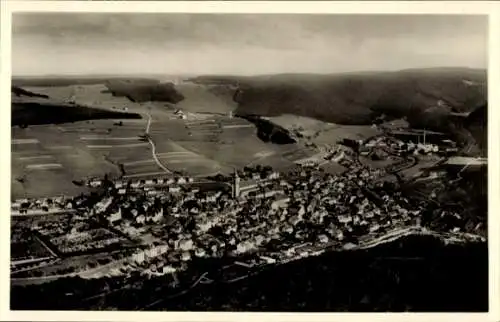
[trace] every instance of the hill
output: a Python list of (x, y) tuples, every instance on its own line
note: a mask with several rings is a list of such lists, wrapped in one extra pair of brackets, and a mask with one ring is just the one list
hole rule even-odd
[(139, 119), (141, 118), (140, 114), (116, 112), (81, 106), (69, 106), (46, 103), (44, 104), (36, 102), (28, 102), (24, 103), (12, 103), (11, 126), (22, 125), (60, 124), (61, 123), (81, 121), (85, 120), (108, 119)]
[(11, 93), (16, 96), (19, 97), (23, 96), (32, 97), (37, 97), (42, 98), (49, 99), (49, 96), (44, 94), (40, 94), (31, 92), (22, 88), (16, 86), (12, 86), (11, 89)]
[(77, 85), (93, 85), (105, 83), (109, 81), (122, 82), (126, 82), (138, 84), (155, 84), (159, 83), (159, 80), (150, 78), (136, 77), (100, 76), (42, 76), (38, 77), (12, 77), (12, 86), (23, 87), (31, 86), (38, 87), (53, 87)]
[(472, 135), (479, 146), (480, 150), (483, 155), (487, 155), (488, 146), (487, 137), (488, 137), (487, 128), (488, 119), (487, 114), (487, 104), (484, 104), (475, 110), (471, 112), (469, 116), (465, 119), (465, 125), (468, 130)]
[(464, 133), (463, 121), (450, 114), (455, 113), (470, 112), (479, 106), (486, 104), (487, 90), (487, 75), (485, 70), (454, 68), (432, 68), (428, 69), (413, 69), (391, 72), (350, 73), (331, 75), (309, 74), (287, 74), (246, 77), (228, 76), (200, 76), (190, 81), (207, 86), (213, 84), (239, 87), (233, 98), (238, 104), (236, 114), (242, 116), (260, 116), (273, 117), (287, 114), (308, 117), (331, 123), (346, 125), (368, 125), (381, 117), (387, 120), (405, 118), (411, 127), (447, 132), (467, 145), (469, 133)]
[(334, 75), (290, 74), (248, 77), (203, 76), (192, 80), (202, 84), (220, 84), (225, 81), (228, 85), (238, 84), (240, 89), (235, 97), (239, 104), (237, 113), (248, 115), (277, 116), (283, 114), (291, 114), (309, 117), (340, 124), (368, 124), (374, 118), (383, 114), (393, 118), (408, 117), (415, 123), (431, 122), (429, 118), (419, 114), (433, 107), (436, 112), (446, 113), (451, 111), (466, 112), (484, 103), (486, 98), (486, 72), (466, 69), (423, 69), (421, 70), (407, 70), (396, 72), (364, 73), (350, 73)]
[(237, 107), (237, 103), (233, 100), (233, 96), (237, 88), (233, 86), (225, 84), (221, 85), (215, 84), (197, 84), (188, 82), (184, 82), (175, 86), (175, 88), (183, 95), (184, 99), (175, 105), (177, 107), (185, 111), (202, 113), (226, 114), (230, 111), (234, 111)]
[[(427, 69), (412, 69), (393, 72), (361, 72), (327, 75), (315, 74), (286, 74), (251, 76), (214, 75), (198, 76), (176, 84), (147, 78), (99, 76), (89, 77), (13, 78), (13, 84), (19, 88), (20, 84), (29, 84), (36, 88), (59, 88), (68, 98), (72, 94), (64, 88), (88, 87), (80, 84), (101, 84), (100, 93), (86, 94), (84, 102), (90, 101), (88, 106), (96, 106), (92, 100), (120, 102), (119, 97), (135, 103), (148, 102), (157, 102), (190, 112), (214, 114), (226, 114), (232, 110), (236, 116), (248, 117), (257, 116), (274, 118), (284, 115), (298, 116), (332, 124), (348, 126), (371, 125), (374, 121), (383, 120), (405, 119), (411, 127), (446, 132), (475, 154), (480, 150), (485, 150), (485, 122), (466, 123), (466, 117), (458, 117), (453, 114), (466, 114), (481, 106), (486, 106), (487, 88), (486, 70), (460, 68), (431, 68)], [(80, 90), (73, 90), (73, 95), (79, 96)], [(43, 94), (52, 95), (50, 91)]]
[(126, 97), (133, 102), (141, 102), (156, 101), (172, 103), (177, 103), (183, 100), (184, 96), (176, 90), (173, 83), (141, 83), (126, 81), (107, 81), (105, 84), (109, 91), (113, 96)]
[(55, 124), (80, 121), (84, 120), (107, 119), (140, 119), (141, 115), (134, 113), (124, 113), (75, 104), (69, 104), (52, 99), (48, 96), (43, 94), (36, 94), (18, 87), (13, 87), (12, 90), (13, 95), (11, 105), (11, 125), (15, 126), (19, 125), (24, 126), (30, 125)]

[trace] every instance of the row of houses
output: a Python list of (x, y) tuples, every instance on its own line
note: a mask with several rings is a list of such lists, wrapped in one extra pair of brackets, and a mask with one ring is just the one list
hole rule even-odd
[[(181, 176), (179, 177), (161, 178), (145, 179), (133, 181), (116, 180), (113, 183), (115, 189), (124, 189), (128, 187), (135, 189), (147, 186), (165, 185), (182, 184), (186, 184), (194, 182), (194, 179), (191, 177), (185, 177)], [(87, 185), (91, 187), (96, 188), (100, 187), (104, 184), (104, 180), (97, 178), (88, 181)]]

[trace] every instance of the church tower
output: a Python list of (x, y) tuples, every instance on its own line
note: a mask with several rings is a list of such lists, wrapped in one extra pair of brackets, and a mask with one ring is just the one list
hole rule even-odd
[(233, 191), (233, 198), (235, 199), (239, 197), (240, 193), (240, 177), (239, 177), (237, 172), (235, 168), (234, 173)]

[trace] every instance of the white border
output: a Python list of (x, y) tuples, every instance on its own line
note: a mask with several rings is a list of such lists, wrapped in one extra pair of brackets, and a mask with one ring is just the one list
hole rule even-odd
[(75, 12), (79, 11), (96, 12), (187, 12), (210, 13), (283, 13), (394, 14), (489, 14), (489, 19), (489, 125), (489, 246), (490, 310), (489, 314), (420, 314), (413, 313), (395, 314), (354, 314), (238, 313), (201, 313), (187, 312), (183, 313), (163, 312), (95, 312), (9, 311), (9, 291), (10, 287), (9, 274), (10, 248), (9, 234), (10, 226), (10, 180), (2, 180), (4, 197), (0, 199), (0, 206), (4, 210), (0, 217), (0, 236), (2, 243), (0, 250), (0, 321), (124, 321), (232, 321), (236, 320), (247, 321), (360, 321), (364, 320), (415, 321), (500, 321), (499, 247), (500, 243), (500, 228), (497, 213), (500, 177), (499, 172), (500, 167), (498, 145), (500, 141), (499, 131), (500, 95), (495, 89), (500, 89), (500, 4), (495, 1), (407, 1), (403, 2), (395, 1), (352, 1), (334, 2), (236, 1), (232, 2), (192, 1), (161, 2), (129, 1), (124, 2), (106, 1), (102, 2), (90, 1), (10, 1), (2, 0), (1, 5), (1, 32), (0, 97), (1, 101), (0, 118), (5, 122), (0, 142), (6, 157), (0, 158), (0, 170), (4, 178), (10, 178), (10, 135), (10, 70), (11, 16), (12, 12), (29, 11), (43, 12), (58, 11)]

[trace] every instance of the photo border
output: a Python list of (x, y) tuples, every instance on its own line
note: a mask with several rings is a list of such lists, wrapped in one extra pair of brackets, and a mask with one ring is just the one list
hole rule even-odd
[(346, 1), (331, 2), (319, 1), (175, 1), (152, 2), (148, 1), (126, 1), (122, 2), (108, 1), (4, 1), (0, 2), (1, 8), (1, 50), (0, 79), (1, 119), (6, 123), (2, 130), (1, 147), (10, 154), (10, 113), (6, 106), (10, 106), (11, 58), (11, 14), (19, 12), (131, 12), (200, 13), (271, 13), (348, 14), (483, 14), (489, 16), (488, 111), (488, 197), (489, 304), (490, 308), (489, 313), (362, 313), (226, 313), (169, 312), (85, 311), (11, 311), (9, 307), (10, 282), (9, 277), (10, 245), (10, 157), (0, 158), (0, 169), (5, 179), (2, 191), (5, 195), (0, 200), (4, 212), (0, 219), (0, 235), (2, 239), (0, 274), (0, 320), (7, 321), (189, 321), (312, 321), (392, 321), (500, 321), (499, 309), (500, 300), (499, 293), (500, 289), (499, 278), (500, 234), (499, 215), (492, 210), (499, 209), (499, 157), (500, 127), (499, 120), (500, 92), (491, 90), (500, 88), (500, 3), (493, 1)]

